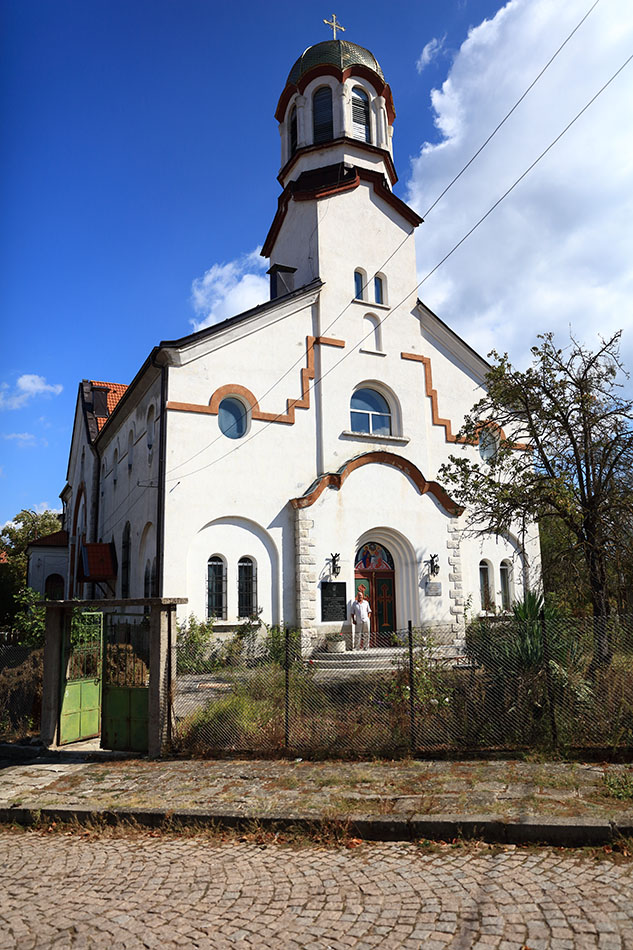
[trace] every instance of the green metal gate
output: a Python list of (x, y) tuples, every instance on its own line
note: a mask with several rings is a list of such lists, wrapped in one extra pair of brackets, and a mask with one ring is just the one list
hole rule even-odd
[(102, 747), (107, 749), (146, 752), (148, 748), (149, 676), (149, 617), (142, 615), (108, 613), (106, 617), (104, 636), (104, 669), (103, 684)]
[(59, 744), (65, 744), (98, 736), (100, 732), (101, 708), (102, 641), (103, 615), (99, 612), (85, 612), (73, 611), (65, 633), (62, 651), (62, 664), (61, 705), (59, 727)]

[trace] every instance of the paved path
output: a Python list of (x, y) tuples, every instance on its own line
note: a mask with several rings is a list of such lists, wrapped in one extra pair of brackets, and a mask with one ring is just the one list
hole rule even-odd
[(75, 745), (55, 756), (37, 755), (29, 762), (0, 762), (0, 806), (58, 807), (103, 809), (161, 808), (175, 813), (186, 809), (260, 816), (289, 813), (317, 817), (345, 817), (351, 814), (408, 817), (415, 815), (482, 815), (514, 821), (528, 817), (543, 818), (616, 820), (622, 828), (633, 823), (633, 800), (629, 793), (619, 798), (610, 793), (606, 779), (633, 789), (632, 766), (567, 762), (471, 761), (457, 762), (435, 761), (362, 762), (236, 759), (218, 760), (140, 760), (85, 761), (94, 744), (84, 743), (83, 752)]
[(340, 950), (375, 948), (497, 950), (586, 948), (633, 948), (633, 863), (619, 865), (569, 852), (506, 850), (497, 854), (459, 849), (428, 854), (409, 844), (364, 844), (354, 850), (305, 848), (299, 850), (235, 841), (217, 844), (201, 836), (187, 839), (139, 834), (128, 837), (93, 837), (0, 830), (0, 948), (107, 948), (111, 950), (135, 950), (142, 947), (245, 948), (306, 948)]

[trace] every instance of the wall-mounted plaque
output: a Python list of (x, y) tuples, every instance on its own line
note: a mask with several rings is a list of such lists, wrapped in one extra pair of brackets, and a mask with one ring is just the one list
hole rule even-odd
[(427, 581), (425, 589), (426, 596), (435, 597), (441, 596), (442, 592), (442, 586), (441, 582), (435, 582)]
[(347, 607), (346, 582), (323, 582), (321, 585), (321, 622), (345, 621), (347, 618)]

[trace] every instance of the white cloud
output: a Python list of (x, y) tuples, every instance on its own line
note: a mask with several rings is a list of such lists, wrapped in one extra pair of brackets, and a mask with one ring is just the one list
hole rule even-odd
[(36, 441), (36, 437), (33, 433), (27, 432), (21, 432), (19, 433), (10, 433), (2, 434), (3, 439), (16, 441), (19, 446), (23, 447), (29, 445), (34, 445)]
[(417, 72), (421, 74), (425, 67), (444, 50), (444, 46), (446, 38), (446, 34), (440, 39), (434, 38), (429, 41), (424, 47), (421, 54), (416, 63)]
[(45, 377), (34, 374), (24, 374), (19, 377), (13, 390), (5, 383), (0, 386), (0, 409), (20, 409), (36, 396), (43, 396), (59, 395), (63, 389), (62, 384), (47, 384)]
[[(623, 351), (628, 368), (633, 369), (633, 228), (633, 127), (630, 121), (630, 104), (633, 99), (633, 62), (475, 233), (418, 291), (423, 300), (484, 356), (493, 347), (509, 351), (515, 363), (525, 362), (537, 333), (553, 330), (562, 344), (571, 325), (576, 336), (593, 346), (598, 335), (624, 328)], [(609, 0), (599, 4), (513, 115), (464, 175), (432, 211), (418, 231), (418, 263), (420, 279), (435, 265), (558, 134), (630, 55), (633, 37), (633, 18), (630, 0)], [(430, 94), (440, 140), (423, 144), (411, 167), (408, 201), (423, 214), (511, 107), (584, 14), (588, 5), (580, 0), (562, 4), (554, 0), (512, 0), (491, 19), (472, 29), (455, 57), (442, 87)]]
[(48, 502), (41, 502), (33, 506), (33, 510), (38, 514), (42, 514), (50, 510), (53, 513), (58, 514), (62, 513), (62, 507), (52, 508)]
[(192, 284), (192, 304), (200, 319), (190, 321), (195, 331), (215, 324), (251, 308), (269, 299), (269, 281), (263, 274), (268, 264), (261, 256), (258, 249), (237, 259), (225, 263), (212, 265), (203, 276), (195, 279)]

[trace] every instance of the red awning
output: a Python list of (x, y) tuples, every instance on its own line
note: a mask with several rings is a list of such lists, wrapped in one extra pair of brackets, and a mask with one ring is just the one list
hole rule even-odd
[(83, 582), (89, 582), (110, 581), (116, 579), (117, 573), (117, 563), (115, 547), (113, 543), (88, 543), (81, 546), (78, 570), (78, 579)]

